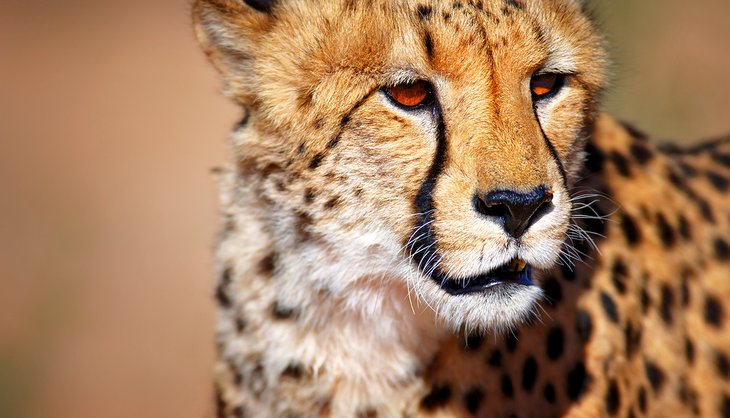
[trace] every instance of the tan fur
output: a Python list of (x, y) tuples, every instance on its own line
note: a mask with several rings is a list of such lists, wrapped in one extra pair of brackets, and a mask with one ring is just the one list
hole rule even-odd
[[(220, 306), (216, 387), (220, 416), (273, 417), (547, 417), (730, 415), (728, 335), (724, 330), (724, 307), (713, 304), (730, 295), (730, 267), (722, 248), (730, 239), (730, 200), (721, 192), (730, 174), (727, 143), (683, 153), (656, 147), (607, 116), (598, 116), (597, 100), (606, 79), (606, 58), (601, 39), (576, 1), (278, 0), (270, 11), (256, 11), (241, 0), (197, 0), (193, 7), (196, 32), (206, 54), (223, 76), (226, 94), (245, 108), (245, 119), (231, 137), (233, 163), (219, 171), (223, 223), (217, 253), (220, 277), (216, 292)], [(528, 193), (541, 185), (552, 190), (552, 207), (516, 241), (500, 225), (474, 211), (473, 196), (500, 190)], [(516, 286), (461, 296), (450, 295), (428, 276), (437, 272), (456, 282), (491, 270), (517, 257), (533, 266), (538, 286)], [(398, 107), (386, 97), (386, 87), (426, 79), (433, 87), (437, 102), (432, 108), (410, 111)], [(535, 72), (567, 73), (565, 86), (550, 100), (534, 101), (528, 83)], [(587, 254), (570, 272), (575, 247)], [(430, 247), (416, 245), (426, 230), (432, 234)], [(708, 305), (719, 315), (719, 325), (707, 319)], [(424, 197), (431, 203), (429, 214), (418, 212)], [(595, 250), (583, 239), (589, 233), (598, 242)], [(605, 225), (595, 222), (592, 213), (607, 218)]]

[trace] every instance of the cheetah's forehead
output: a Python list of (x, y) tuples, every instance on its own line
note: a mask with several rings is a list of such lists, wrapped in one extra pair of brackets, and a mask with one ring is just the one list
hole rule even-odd
[(441, 77), (453, 83), (478, 83), (500, 74), (504, 68), (515, 74), (524, 75), (540, 70), (581, 75), (581, 83), (593, 90), (600, 90), (605, 80), (606, 59), (602, 40), (583, 11), (580, 2), (568, 0), (457, 0), (453, 1), (415, 0), (350, 0), (328, 1), (303, 0), (247, 1), (254, 9), (239, 2), (210, 0), (197, 2), (198, 31), (214, 63), (222, 71), (229, 95), (248, 107), (259, 105), (276, 129), (308, 123), (307, 114), (325, 112), (332, 114), (342, 113), (374, 88), (412, 79)]

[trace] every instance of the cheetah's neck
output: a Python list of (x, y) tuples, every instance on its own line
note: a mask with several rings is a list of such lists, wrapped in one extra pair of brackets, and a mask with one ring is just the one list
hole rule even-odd
[[(217, 377), (220, 387), (231, 387), (230, 380), (240, 383), (240, 393), (226, 395), (244, 398), (246, 403), (279, 413), (322, 403), (336, 416), (352, 416), (376, 400), (378, 409), (401, 410), (423, 390), (422, 376), (448, 331), (439, 326), (430, 308), (418, 304), (414, 295), (411, 302), (405, 282), (379, 273), (368, 274), (354, 264), (344, 262), (321, 242), (311, 238), (305, 246), (296, 241), (274, 242), (272, 229), (292, 227), (297, 215), (271, 217), (271, 203), (259, 197), (250, 186), (245, 187), (233, 172), (224, 172), (221, 177), (222, 198), (226, 222), (217, 253), (221, 274), (217, 295), (221, 306), (218, 332), (219, 354)], [(341, 274), (343, 269), (352, 273), (353, 279), (340, 288), (324, 288), (316, 278), (325, 274)], [(390, 399), (393, 405), (382, 405)], [(403, 396), (413, 390), (413, 396)]]

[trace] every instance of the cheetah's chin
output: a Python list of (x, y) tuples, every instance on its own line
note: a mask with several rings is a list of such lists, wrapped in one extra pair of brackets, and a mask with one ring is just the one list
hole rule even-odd
[(532, 269), (525, 261), (515, 258), (509, 262), (486, 273), (457, 280), (453, 279), (441, 274), (434, 275), (433, 279), (436, 280), (440, 287), (449, 294), (454, 296), (487, 292), (507, 286), (511, 287), (518, 286), (533, 286), (532, 273)]

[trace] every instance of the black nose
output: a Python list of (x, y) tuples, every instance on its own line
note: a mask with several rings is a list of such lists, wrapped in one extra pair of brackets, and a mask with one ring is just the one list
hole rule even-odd
[(547, 186), (540, 186), (531, 192), (527, 193), (520, 193), (509, 190), (494, 191), (482, 196), (476, 195), (474, 201), (476, 211), (485, 216), (496, 218), (501, 222), (506, 232), (517, 239), (533, 224), (541, 217), (552, 209), (552, 202), (553, 193)]

